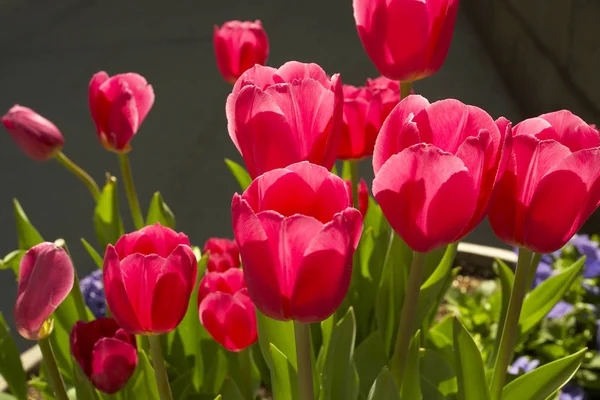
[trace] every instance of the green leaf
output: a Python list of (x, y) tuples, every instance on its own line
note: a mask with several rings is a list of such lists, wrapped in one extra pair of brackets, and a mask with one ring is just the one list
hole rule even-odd
[(95, 249), (94, 249), (92, 245), (83, 238), (81, 238), (81, 241), (84, 247), (93, 260), (96, 265), (99, 269), (103, 269), (103, 259)]
[(138, 352), (138, 364), (132, 377), (121, 392), (123, 396), (123, 400), (137, 400), (141, 399), (148, 400), (159, 400), (159, 394), (156, 382), (154, 371), (144, 351), (140, 349)]
[(421, 334), (418, 330), (411, 340), (405, 369), (403, 378), (403, 382), (401, 386), (401, 398), (404, 399), (418, 400), (422, 399), (420, 372), (420, 356), (419, 352), (420, 346), (420, 338)]
[(297, 400), (298, 398), (297, 378), (296, 367), (294, 367), (288, 358), (274, 345), (270, 343), (269, 348), (269, 358), (272, 364), (271, 368), (272, 393), (274, 399), (281, 400)]
[[(423, 349), (420, 361), (421, 381), (424, 399), (430, 400), (429, 394), (436, 392), (440, 394), (443, 398), (447, 398), (457, 393), (458, 390), (457, 385), (456, 374), (453, 367), (454, 363), (450, 364), (447, 360), (448, 354), (444, 354), (443, 352), (431, 349)], [(450, 350), (449, 354), (453, 359), (454, 355), (452, 347), (452, 342), (449, 343)], [(431, 398), (435, 398), (435, 393), (433, 393)]]
[(346, 160), (342, 162), (342, 173), (341, 178), (345, 180), (351, 180), (351, 171), (352, 167), (351, 163), (354, 161)]
[(227, 378), (224, 382), (221, 391), (221, 395), (223, 400), (245, 400), (244, 397), (233, 379)]
[(104, 249), (109, 244), (114, 244), (124, 232), (123, 224), (120, 216), (118, 199), (116, 178), (110, 176), (99, 197), (95, 208), (93, 221), (96, 233), (100, 246)]
[(7, 393), (0, 392), (0, 400), (15, 400), (18, 398)]
[(182, 374), (178, 374), (174, 379), (170, 381), (170, 385), (174, 400), (186, 400), (189, 396), (190, 392), (193, 388), (192, 375), (192, 370), (190, 369)]
[(31, 223), (17, 199), (13, 199), (14, 208), (18, 238), (19, 248), (25, 251), (38, 244), (43, 242), (44, 240), (37, 230)]
[(59, 368), (67, 384), (74, 384), (73, 363), (70, 350), (70, 334), (72, 329), (78, 318), (78, 314), (72, 290), (62, 303), (58, 307), (53, 314), (54, 318), (54, 328), (52, 333), (49, 338), (52, 345)]
[(224, 350), (221, 345), (214, 341), (202, 326), (200, 332), (200, 343), (198, 353), (195, 358), (194, 381), (194, 385), (199, 388), (199, 393), (213, 395), (219, 391), (227, 374), (227, 359), (224, 353)]
[(349, 308), (347, 314), (334, 326), (323, 366), (320, 399), (323, 400), (335, 400), (339, 399), (352, 400), (357, 399), (359, 391), (358, 373), (354, 364), (353, 356), (356, 333), (356, 322), (353, 309)]
[(175, 224), (176, 222), (174, 214), (168, 206), (164, 201), (160, 193), (161, 192), (155, 192), (151, 200), (148, 211), (146, 221), (146, 225), (152, 225), (158, 222), (159, 223), (164, 226), (175, 230)]
[(399, 390), (390, 371), (385, 366), (373, 384), (368, 395), (368, 400), (400, 400)]
[(585, 256), (581, 258), (564, 270), (557, 274), (547, 279), (528, 294), (524, 301), (519, 322), (522, 336), (535, 327), (562, 298), (565, 293), (572, 285), (575, 280), (579, 275), (583, 267), (585, 260)]
[(76, 362), (73, 362), (74, 390), (75, 389), (77, 399), (94, 400), (99, 400), (98, 394), (96, 390), (92, 384), (87, 378), (81, 369), (80, 365)]
[(571, 379), (579, 367), (585, 355), (587, 349), (583, 349), (574, 354), (549, 363), (535, 369), (517, 378), (504, 387), (501, 399), (504, 400), (523, 399), (532, 400), (544, 400), (561, 388)]
[(292, 321), (278, 321), (267, 317), (257, 310), (257, 323), (259, 342), (262, 354), (269, 367), (272, 368), (271, 351), (270, 345), (273, 344), (279, 352), (283, 353), (296, 371), (297, 365), (294, 328)]
[(225, 162), (227, 166), (239, 184), (242, 191), (246, 190), (246, 188), (252, 183), (252, 179), (244, 167), (233, 161), (229, 159), (225, 158)]
[[(321, 382), (322, 374), (329, 345), (331, 338), (332, 331), (335, 324), (335, 320), (334, 315), (332, 315), (321, 322), (320, 325), (322, 342), (319, 350), (317, 359), (316, 364), (316, 369), (318, 380), (319, 378), (318, 386), (321, 387)], [(314, 342), (314, 336), (313, 338), (313, 344)]]
[(20, 269), (20, 262), (22, 258), (26, 252), (25, 250), (14, 250), (5, 256), (0, 262), (0, 270), (2, 269), (11, 268), (13, 271), (18, 281)]
[(354, 359), (359, 377), (359, 382), (360, 394), (366, 398), (369, 394), (371, 388), (378, 375), (378, 371), (381, 371), (388, 361), (380, 333), (375, 331), (366, 339), (362, 343), (356, 347)]
[(27, 400), (26, 375), (23, 369), (18, 349), (11, 335), (8, 327), (2, 313), (0, 313), (0, 375), (3, 377), (11, 391), (19, 400)]
[[(501, 287), (501, 295), (502, 303), (498, 323), (497, 332), (502, 332), (507, 312), (513, 285), (514, 283), (514, 274), (511, 268), (506, 265), (502, 260), (496, 258), (494, 267), (495, 271), (499, 278)], [(495, 362), (501, 338), (501, 335), (497, 335), (492, 352), (487, 360), (487, 367), (491, 369)]]
[(458, 320), (454, 318), (454, 345), (458, 386), (458, 398), (461, 400), (490, 400), (490, 394), (487, 383), (484, 364), (479, 349), (470, 334)]

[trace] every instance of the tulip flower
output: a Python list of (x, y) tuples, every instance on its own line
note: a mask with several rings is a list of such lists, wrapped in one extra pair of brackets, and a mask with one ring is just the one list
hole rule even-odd
[(242, 269), (229, 269), (224, 272), (210, 272), (205, 275), (200, 283), (198, 296), (199, 318), (201, 323), (216, 341), (231, 351), (241, 351), (257, 341), (257, 333), (256, 312), (245, 285)]
[(75, 324), (70, 335), (71, 352), (85, 374), (97, 389), (105, 393), (112, 394), (117, 392), (125, 386), (133, 374), (138, 362), (137, 349), (135, 336), (124, 331), (113, 318), (101, 318), (87, 323), (80, 321)]
[(209, 254), (207, 269), (210, 272), (216, 271), (219, 272), (223, 272), (231, 268), (240, 268), (239, 252), (235, 241), (223, 238), (211, 238), (206, 241), (203, 252)]
[[(360, 179), (357, 190), (358, 196), (358, 208), (363, 218), (363, 220), (366, 215), (368, 210), (369, 202), (369, 194), (367, 185), (364, 179)], [(346, 179), (346, 184), (349, 185), (351, 191), (351, 181)]]
[(109, 150), (117, 152), (126, 152), (130, 150), (130, 142), (149, 112), (154, 102), (154, 92), (152, 86), (148, 84), (145, 78), (135, 73), (116, 74), (110, 78), (106, 72), (102, 71), (95, 74), (90, 81), (88, 95), (89, 105), (92, 117), (96, 126), (98, 137), (103, 145)]
[(598, 131), (570, 112), (563, 110), (528, 119), (516, 125), (513, 130), (513, 147), (506, 172), (497, 186), (490, 202), (489, 218), (493, 231), (503, 241), (515, 246), (524, 247), (539, 253), (550, 253), (562, 248), (597, 208), (600, 202), (600, 136)]
[(390, 79), (401, 81), (412, 81), (426, 77), (436, 72), (444, 62), (451, 42), (458, 6), (458, 0), (353, 0), (354, 17), (360, 39), (369, 57), (381, 74)]
[(325, 319), (338, 308), (347, 292), (350, 281), (353, 254), (358, 244), (362, 229), (362, 218), (360, 212), (352, 207), (350, 187), (340, 178), (323, 167), (306, 162), (299, 162), (282, 169), (272, 170), (254, 180), (242, 195), (235, 194), (232, 201), (232, 216), (234, 235), (240, 251), (245, 279), (250, 297), (256, 306), (264, 314), (276, 320), (295, 320), (301, 323), (317, 322)]
[(288, 62), (278, 69), (257, 65), (245, 72), (237, 81), (227, 100), (226, 107), (229, 135), (243, 158), (250, 176), (254, 178), (272, 169), (285, 167), (293, 163), (306, 160), (323, 166), (330, 170), (335, 162), (340, 143), (342, 122), (343, 95), (341, 82), (338, 73), (329, 78), (319, 65), (296, 62)]
[(504, 171), (510, 147), (510, 126), (504, 118), (495, 123), (485, 111), (452, 99), (439, 101), (431, 104), (420, 95), (411, 95), (401, 101), (385, 121), (376, 142), (373, 160), (375, 176), (372, 189), (374, 196), (392, 227), (413, 250), (423, 253), (454, 242), (465, 236), (484, 218), (488, 201), (495, 185)]
[(197, 262), (188, 238), (185, 234), (176, 232), (157, 223), (132, 233), (123, 235), (116, 243), (107, 247), (104, 259), (104, 285), (107, 304), (113, 316), (122, 328), (133, 334), (159, 334), (169, 332), (176, 328), (183, 318), (188, 307), (190, 296), (195, 284), (197, 272)]
[(15, 105), (1, 118), (2, 123), (16, 143), (27, 156), (37, 161), (45, 161), (55, 156), (56, 153), (60, 152), (64, 144), (64, 140), (63, 136), (59, 130), (53, 123), (29, 108), (18, 105)]
[(33, 247), (26, 252), (20, 263), (19, 280), (14, 315), (17, 330), (24, 338), (32, 340), (39, 340), (48, 336), (51, 332), (51, 324), (46, 323), (54, 311), (68, 295), (74, 285), (74, 270), (71, 260), (65, 250), (49, 242), (44, 242)]
[(213, 39), (215, 53), (219, 70), (224, 79), (230, 83), (234, 83), (245, 71), (257, 64), (261, 65), (265, 63), (269, 52), (269, 45), (267, 36), (259, 20), (242, 22), (237, 20), (224, 23), (220, 28), (215, 25)]
[[(395, 106), (397, 105), (400, 100), (400, 85), (398, 81), (392, 80), (382, 76), (373, 79), (367, 78), (366, 87), (372, 91), (377, 90), (381, 94), (382, 108), (382, 121), (384, 121)], [(411, 89), (410, 94), (414, 94), (414, 89)]]

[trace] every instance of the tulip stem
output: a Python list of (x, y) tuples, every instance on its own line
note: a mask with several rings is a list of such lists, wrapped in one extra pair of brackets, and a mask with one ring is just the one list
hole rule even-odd
[(355, 208), (360, 210), (359, 204), (358, 193), (358, 184), (359, 180), (358, 165), (358, 160), (348, 160), (347, 162), (349, 163), (351, 186), (353, 203)]
[(401, 388), (403, 383), (403, 377), (407, 361), (410, 342), (415, 330), (415, 320), (420, 290), (424, 274), (425, 264), (427, 253), (421, 253), (414, 250), (412, 259), (406, 291), (402, 307), (394, 353), (391, 360), (391, 372), (394, 377), (399, 388)]
[(121, 172), (125, 187), (126, 194), (128, 201), (134, 225), (136, 230), (142, 229), (145, 225), (135, 188), (130, 164), (128, 156), (128, 153), (119, 153), (119, 157)]
[(294, 321), (294, 326), (296, 349), (298, 372), (298, 378), (299, 400), (314, 400), (313, 377), (311, 359), (310, 325)]
[(173, 400), (163, 356), (161, 341), (160, 336), (156, 335), (151, 335), (148, 337), (153, 365), (159, 393), (161, 400)]
[(532, 252), (526, 248), (520, 247), (519, 252), (514, 282), (505, 319), (503, 326), (499, 348), (493, 371), (493, 375), (490, 384), (491, 400), (500, 400), (505, 381), (508, 367), (514, 352), (518, 331), (520, 314), (524, 298), (528, 288), (527, 286), (532, 259)]
[(411, 94), (412, 85), (412, 81), (400, 81), (400, 99), (403, 99), (407, 97)]
[(250, 399), (254, 399), (254, 392), (253, 381), (252, 376), (253, 368), (250, 356), (250, 347), (243, 349), (237, 353), (238, 367), (240, 371), (240, 375), (242, 375), (238, 378), (242, 381), (238, 383), (240, 389), (246, 398)]
[(57, 364), (54, 353), (49, 337), (40, 339), (38, 343), (44, 360), (50, 383), (55, 395), (56, 400), (68, 400), (68, 397), (65, 385)]
[(100, 190), (97, 184), (93, 178), (89, 174), (76, 164), (70, 159), (62, 152), (58, 152), (55, 156), (57, 160), (78, 178), (83, 182), (90, 192), (96, 203), (100, 195)]

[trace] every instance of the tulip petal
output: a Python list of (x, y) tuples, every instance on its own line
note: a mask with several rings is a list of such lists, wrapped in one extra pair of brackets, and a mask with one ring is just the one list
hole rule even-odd
[[(430, 20), (431, 28), (427, 60), (428, 60), (428, 68), (431, 73), (436, 72), (442, 65), (446, 58), (452, 39), (459, 2), (458, 0), (440, 0), (436, 2), (432, 1), (427, 2), (430, 7)], [(431, 6), (435, 4), (436, 12), (431, 12)]]
[(98, 389), (106, 393), (115, 393), (123, 388), (133, 374), (138, 362), (137, 349), (130, 344), (117, 339), (109, 338), (102, 338), (95, 344), (92, 357), (92, 372), (90, 379)]
[(225, 347), (231, 351), (239, 351), (249, 346), (257, 340), (257, 332), (256, 313), (255, 308), (245, 289), (232, 296), (233, 303), (227, 314), (225, 322), (225, 330), (228, 334), (226, 338)]
[(381, 168), (373, 181), (373, 193), (394, 230), (399, 234), (412, 249), (421, 252), (427, 252), (460, 239), (459, 235), (465, 229), (475, 210), (478, 195), (472, 178), (462, 160), (431, 145), (417, 144), (391, 157)]
[(124, 235), (116, 242), (115, 247), (120, 259), (134, 253), (138, 253), (144, 255), (156, 254), (166, 259), (179, 245), (185, 245), (190, 246), (190, 242), (187, 236), (183, 233), (178, 233), (157, 223), (128, 234)]
[(218, 26), (215, 25), (213, 31), (213, 42), (217, 64), (218, 68), (224, 79), (231, 83), (235, 82), (236, 78), (234, 75), (233, 70), (234, 63), (230, 58), (236, 54), (230, 50), (227, 40), (225, 37), (225, 32), (221, 32)]
[(215, 292), (208, 295), (199, 305), (199, 319), (201, 323), (205, 328), (217, 342), (223, 345), (225, 344), (226, 331), (225, 324), (226, 316), (232, 305), (232, 294), (221, 292)]
[(168, 272), (160, 276), (153, 290), (151, 309), (151, 330), (153, 333), (160, 334), (172, 331), (177, 327), (185, 315), (189, 301), (191, 290), (189, 283), (185, 282), (182, 275), (178, 270), (174, 272)]
[[(598, 130), (590, 126), (579, 117), (567, 110), (563, 110), (541, 115), (539, 118), (546, 120), (552, 125), (558, 137), (557, 138), (551, 137), (567, 147), (573, 152), (584, 149), (600, 147), (600, 138)], [(537, 135), (541, 139), (546, 139)]]
[(331, 89), (331, 83), (326, 73), (318, 64), (312, 63), (303, 63), (296, 61), (289, 61), (281, 66), (277, 71), (275, 78), (275, 82), (278, 83), (292, 82), (295, 80), (304, 80), (309, 79), (317, 81), (326, 89)]
[[(108, 115), (108, 129), (104, 134), (103, 138), (109, 143), (111, 147), (117, 150), (121, 150), (125, 149), (138, 129), (140, 121), (137, 109), (135, 105), (134, 95), (132, 91), (128, 88), (126, 84), (122, 83), (119, 94), (111, 103)], [(105, 96), (104, 91), (100, 96)]]
[(121, 329), (116, 320), (109, 318), (99, 318), (88, 323), (81, 321), (76, 322), (70, 333), (70, 344), (71, 350), (75, 358), (79, 363), (87, 377), (92, 374), (92, 354), (95, 344), (100, 338), (107, 337), (113, 337)]
[(88, 95), (88, 99), (90, 111), (94, 122), (99, 132), (106, 132), (106, 126), (100, 126), (100, 123), (107, 120), (106, 116), (108, 115), (108, 107), (99, 107), (99, 96), (98, 96), (100, 88), (104, 82), (108, 81), (109, 77), (107, 73), (103, 71), (101, 71), (95, 74), (94, 74), (89, 84)]

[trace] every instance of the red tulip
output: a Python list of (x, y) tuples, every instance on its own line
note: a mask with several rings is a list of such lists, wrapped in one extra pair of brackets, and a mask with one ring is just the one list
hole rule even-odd
[(452, 99), (439, 101), (431, 104), (420, 95), (411, 95), (401, 101), (384, 123), (376, 143), (373, 161), (375, 176), (372, 189), (374, 196), (392, 227), (414, 251), (425, 252), (459, 240), (471, 231), (485, 216), (486, 208), (494, 186), (503, 173), (510, 148), (510, 127), (507, 120), (500, 120), (495, 123), (485, 111)]
[[(367, 79), (366, 87), (372, 90), (378, 90), (381, 94), (383, 110), (383, 121), (398, 103), (400, 99), (400, 85), (399, 81), (389, 79), (384, 76), (382, 76), (372, 79)], [(409, 94), (415, 94), (414, 89), (412, 87)]]
[(359, 36), (368, 55), (381, 74), (392, 80), (411, 81), (429, 76), (436, 72), (444, 62), (451, 42), (458, 6), (458, 0), (353, 0), (354, 16)]
[(135, 334), (159, 334), (171, 331), (176, 328), (183, 318), (188, 307), (190, 296), (195, 284), (197, 272), (197, 262), (186, 234), (176, 232), (157, 223), (130, 234), (123, 235), (114, 246), (108, 245), (104, 259), (104, 283), (107, 305), (120, 326), (128, 332)]
[(56, 126), (50, 121), (38, 114), (30, 108), (15, 105), (1, 119), (2, 123), (16, 143), (27, 156), (37, 161), (45, 161), (53, 157), (56, 153), (60, 152), (64, 144), (64, 137)]
[(600, 139), (598, 131), (570, 112), (563, 110), (528, 119), (516, 125), (513, 130), (513, 148), (506, 171), (496, 188), (490, 202), (489, 219), (493, 230), (500, 239), (513, 246), (523, 246), (539, 253), (550, 253), (562, 248), (597, 208), (600, 202)]
[(38, 340), (47, 337), (51, 332), (51, 326), (45, 324), (55, 310), (68, 295), (74, 285), (74, 269), (71, 261), (66, 251), (53, 243), (45, 242), (35, 246), (28, 250), (21, 260), (16, 304), (14, 310), (14, 316), (17, 329), (20, 334), (27, 339)]
[(323, 167), (305, 162), (300, 162), (281, 169), (272, 170), (254, 180), (242, 195), (235, 194), (232, 203), (232, 215), (234, 234), (240, 250), (244, 274), (250, 297), (258, 309), (267, 316), (279, 320), (295, 320), (306, 323), (324, 320), (338, 308), (348, 289), (351, 275), (352, 257), (358, 243), (362, 229), (362, 218), (360, 212), (352, 207), (350, 190), (343, 180)]
[(96, 126), (98, 136), (102, 144), (109, 150), (119, 152), (126, 152), (130, 150), (130, 142), (150, 110), (154, 102), (154, 92), (152, 86), (148, 84), (145, 78), (135, 73), (125, 73), (109, 77), (106, 72), (102, 71), (95, 74), (92, 78), (89, 85), (89, 105), (92, 117)]
[(209, 253), (209, 256), (207, 265), (207, 269), (210, 273), (214, 271), (223, 272), (231, 268), (240, 268), (239, 252), (235, 241), (223, 238), (209, 238), (204, 246), (203, 253)]
[(124, 331), (113, 318), (101, 318), (87, 323), (80, 321), (75, 324), (70, 335), (71, 352), (85, 374), (95, 387), (101, 391), (110, 394), (116, 393), (125, 386), (133, 374), (138, 362), (137, 349), (135, 336)]
[(245, 284), (242, 269), (230, 269), (224, 272), (210, 272), (205, 275), (200, 283), (198, 300), (199, 318), (201, 323), (216, 341), (231, 351), (240, 351), (254, 343), (257, 339), (257, 332), (256, 313), (254, 305), (250, 299)]
[[(358, 185), (357, 190), (359, 207), (358, 208), (363, 218), (366, 216), (368, 210), (369, 202), (369, 195), (368, 188), (364, 179), (361, 179)], [(351, 191), (351, 181), (346, 179), (346, 183), (347, 185)]]
[(226, 109), (230, 137), (243, 157), (249, 173), (253, 178), (275, 168), (281, 168), (293, 163), (306, 160), (324, 166), (330, 170), (336, 159), (341, 135), (343, 96), (341, 82), (337, 73), (330, 79), (318, 65), (295, 62), (288, 62), (278, 69), (257, 65), (247, 71), (239, 78), (227, 100)]
[(268, 56), (269, 50), (269, 45), (267, 36), (259, 20), (242, 22), (237, 20), (224, 23), (220, 28), (215, 25), (213, 40), (215, 53), (219, 70), (224, 79), (233, 84), (244, 72), (252, 67), (256, 64), (264, 64)]

